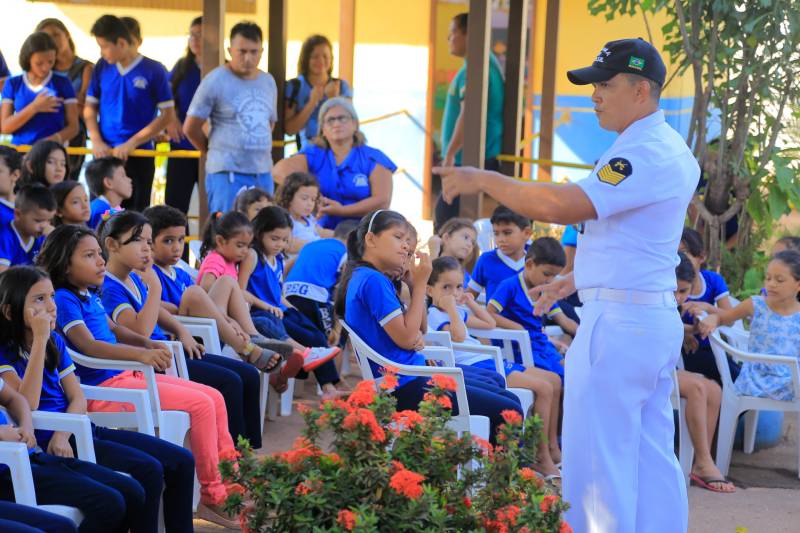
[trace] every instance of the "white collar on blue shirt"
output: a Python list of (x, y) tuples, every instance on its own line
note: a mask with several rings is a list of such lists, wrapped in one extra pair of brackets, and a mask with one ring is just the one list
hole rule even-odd
[(535, 306), (535, 301), (531, 297), (528, 290), (524, 277), (524, 270), (518, 274), (518, 278), (526, 298), (531, 305), (531, 306)]
[(23, 81), (27, 88), (33, 92), (36, 93), (40, 92), (49, 82), (52, 78), (53, 73), (52, 69), (45, 78), (37, 85), (32, 85), (28, 77), (27, 72), (23, 72)]
[(174, 281), (176, 278), (176, 274), (175, 269), (174, 267), (170, 265), (165, 268), (160, 266), (154, 263), (154, 267), (158, 268), (160, 270), (171, 279)]
[(143, 60), (144, 56), (140, 54), (126, 67), (123, 67), (119, 62), (115, 63), (118, 72), (121, 76), (125, 76), (126, 74), (130, 72)]
[(110, 272), (106, 270), (105, 276), (121, 284), (125, 289), (139, 304), (143, 303), (142, 299), (142, 295), (139, 293), (138, 288), (135, 283), (133, 285), (136, 289), (136, 293), (125, 283)]
[(30, 237), (28, 243), (25, 243), (17, 230), (13, 220), (10, 225), (18, 240), (20, 245), (25, 252), (29, 252), (31, 249), (35, 241), (35, 237)]
[(500, 260), (510, 268), (517, 271), (524, 268), (525, 262), (525, 254), (518, 260), (514, 260), (508, 256), (502, 253), (499, 249), (495, 249), (497, 255)]
[(0, 204), (2, 204), (12, 209), (16, 208), (15, 207), (15, 203), (11, 201), (4, 198), (0, 198)]

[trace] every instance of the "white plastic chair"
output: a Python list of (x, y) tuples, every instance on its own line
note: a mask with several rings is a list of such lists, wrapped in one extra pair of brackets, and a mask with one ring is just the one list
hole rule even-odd
[[(0, 463), (7, 465), (10, 471), (13, 490), (16, 503), (33, 507), (63, 516), (79, 526), (83, 520), (83, 514), (78, 508), (62, 505), (37, 505), (27, 446), (23, 443), (0, 442)], [(36, 411), (32, 413), (34, 428), (42, 430), (64, 431), (72, 433), (75, 437), (79, 459), (92, 463), (96, 462), (89, 418), (83, 415)]]
[[(453, 342), (449, 332), (445, 331), (437, 331), (435, 332), (428, 332), (424, 337), (426, 344), (430, 344), (448, 349), (452, 357), (450, 366), (455, 366), (455, 361), (452, 355), (455, 350), (468, 353), (483, 354), (490, 356), (494, 363), (496, 372), (505, 378), (503, 359), (499, 348), (494, 346), (488, 346), (465, 343), (457, 343)], [(534, 403), (534, 395), (532, 391), (527, 389), (522, 388), (506, 387), (506, 389), (514, 394), (519, 399), (522, 409), (524, 417), (527, 417), (530, 409)]]
[(495, 248), (493, 231), (490, 219), (486, 218), (482, 218), (475, 221), (474, 225), (477, 235), (476, 243), (482, 253), (489, 251)]
[[(201, 339), (207, 352), (238, 360), (242, 359), (231, 350), (222, 348), (216, 321), (211, 318), (175, 316), (178, 321), (187, 328), (191, 335)], [(259, 407), (262, 434), (264, 429), (265, 418), (269, 397), (269, 375), (262, 373), (260, 386)], [(291, 405), (294, 389), (294, 379), (292, 378), (284, 395), (291, 393), (287, 400), (281, 399), (281, 406), (288, 405), (288, 413), (282, 416), (291, 415)]]
[(673, 371), (673, 390), (671, 396), (671, 403), (674, 411), (678, 412), (678, 426), (679, 442), (678, 457), (682, 472), (687, 486), (689, 486), (691, 470), (694, 456), (694, 449), (688, 429), (685, 413), (686, 403), (686, 399), (680, 397), (680, 392), (677, 371)]
[(198, 239), (193, 239), (188, 241), (188, 244), (190, 252), (190, 260), (193, 262), (191, 263), (199, 265), (201, 261), (200, 252), (202, 245), (202, 240)]
[(522, 360), (523, 367), (535, 367), (530, 339), (527, 330), (515, 330), (496, 328), (491, 330), (475, 329), (469, 329), (469, 334), (474, 337), (480, 339), (495, 340), (503, 342), (501, 350), (506, 360), (510, 362), (516, 362), (514, 355), (514, 343), (518, 345)]
[[(436, 374), (443, 375), (453, 378), (456, 383), (455, 400), (460, 414), (452, 417), (449, 426), (458, 433), (468, 432), (487, 440), (489, 436), (489, 418), (478, 415), (470, 415), (466, 392), (466, 386), (461, 368), (451, 367), (434, 367), (397, 364), (378, 353), (363, 341), (343, 320), (342, 327), (348, 332), (350, 341), (356, 354), (364, 378), (373, 380), (377, 388), (384, 378), (373, 374), (370, 361), (382, 367), (391, 366), (397, 368), (399, 374), (407, 376), (420, 376), (431, 377)], [(426, 358), (444, 360), (447, 356), (447, 351), (439, 350), (438, 352), (429, 348), (425, 354)]]
[[(730, 329), (720, 331), (720, 328), (710, 336), (711, 346), (723, 384), (717, 447), (716, 463), (723, 475), (727, 475), (731, 458), (734, 438), (739, 415), (745, 412), (744, 453), (752, 453), (754, 449), (758, 415), (759, 410), (795, 412), (798, 422), (798, 431), (800, 435), (800, 365), (795, 357), (752, 353), (736, 347), (722, 338)], [(735, 361), (785, 365), (790, 368), (793, 393), (793, 401), (784, 401), (740, 395), (736, 390), (730, 374), (726, 355), (731, 356)], [(798, 444), (798, 477), (800, 477), (800, 438)]]

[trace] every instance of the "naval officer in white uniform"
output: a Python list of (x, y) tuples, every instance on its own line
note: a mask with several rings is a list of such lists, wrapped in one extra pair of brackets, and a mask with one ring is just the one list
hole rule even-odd
[(640, 38), (608, 42), (590, 67), (567, 72), (572, 84), (593, 84), (592, 100), (601, 127), (620, 134), (586, 179), (567, 185), (524, 182), (472, 168), (434, 168), (442, 177), (444, 198), (485, 192), (506, 206), (537, 221), (581, 225), (574, 273), (543, 288), (535, 311), (545, 311), (555, 299), (565, 297), (577, 289), (584, 306), (581, 325), (566, 358), (563, 440), (563, 497), (571, 506), (566, 518), (576, 532), (685, 532), (688, 513), (685, 487), (673, 447), (674, 426), (670, 397), (673, 371), (679, 356), (683, 332), (673, 292), (676, 288), (675, 266), (686, 210), (699, 179), (700, 167), (682, 137), (666, 123), (658, 101), (667, 70), (656, 48)]

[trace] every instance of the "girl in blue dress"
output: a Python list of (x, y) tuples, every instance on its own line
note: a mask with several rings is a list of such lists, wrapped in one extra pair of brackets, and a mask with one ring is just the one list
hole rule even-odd
[[(745, 318), (751, 318), (748, 351), (752, 353), (787, 356), (800, 360), (800, 273), (800, 252), (784, 251), (774, 255), (768, 266), (765, 279), (766, 296), (759, 295), (749, 298), (730, 310), (721, 310), (706, 304), (698, 305), (694, 312), (704, 310), (711, 313), (698, 324), (701, 335), (708, 337), (719, 325), (728, 325)], [(783, 401), (791, 401), (794, 397), (790, 366), (780, 364), (745, 362), (735, 382), (736, 390), (743, 395), (760, 397)]]

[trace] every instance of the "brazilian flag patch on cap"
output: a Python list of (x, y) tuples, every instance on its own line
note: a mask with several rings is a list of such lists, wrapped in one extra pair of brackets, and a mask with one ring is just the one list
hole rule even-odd
[(645, 60), (642, 58), (634, 56), (631, 56), (629, 60), (628, 67), (629, 68), (641, 71), (645, 68)]
[(601, 182), (616, 186), (628, 177), (632, 172), (632, 165), (627, 159), (621, 158), (612, 158), (609, 162), (598, 170), (597, 173), (598, 178)]

